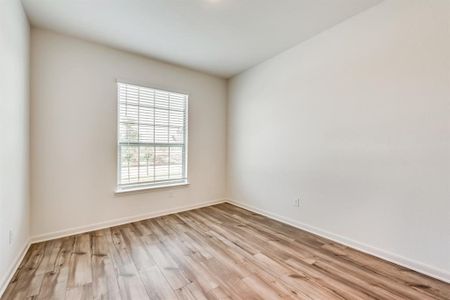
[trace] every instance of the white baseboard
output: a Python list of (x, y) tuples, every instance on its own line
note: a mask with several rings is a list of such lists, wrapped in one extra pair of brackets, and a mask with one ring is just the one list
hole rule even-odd
[(321, 229), (316, 227), (305, 224), (300, 222), (268, 211), (244, 204), (238, 202), (234, 200), (227, 200), (228, 203), (265, 216), (270, 218), (292, 226), (312, 233), (334, 241), (349, 247), (356, 249), (360, 251), (407, 268), (429, 276), (445, 282), (450, 283), (450, 272), (430, 266), (426, 264), (395, 254), (353, 240)]
[(31, 240), (28, 240), (25, 244), (21, 251), (18, 254), (12, 263), (10, 267), (4, 276), (2, 276), (0, 283), (0, 298), (1, 298), (5, 291), (9, 283), (12, 279), (19, 266), (28, 250), (31, 244)]
[(225, 202), (225, 199), (217, 199), (212, 201), (204, 202), (192, 205), (184, 206), (142, 214), (129, 217), (120, 218), (108, 221), (101, 222), (93, 224), (66, 229), (49, 233), (38, 235), (31, 238), (31, 244), (36, 243), (64, 237), (73, 235), (97, 230), (143, 220), (185, 211), (209, 206)]

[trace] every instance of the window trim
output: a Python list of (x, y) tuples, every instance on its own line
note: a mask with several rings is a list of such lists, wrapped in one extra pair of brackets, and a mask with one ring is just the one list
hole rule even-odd
[[(189, 110), (189, 93), (165, 88), (161, 88), (156, 85), (152, 85), (140, 82), (135, 82), (118, 78), (115, 80), (116, 92), (116, 185), (114, 193), (118, 194), (137, 191), (141, 191), (189, 185), (188, 172), (188, 136), (189, 128), (188, 130)], [(125, 186), (120, 184), (120, 155), (119, 157), (120, 149), (120, 99), (118, 91), (119, 89), (119, 84), (128, 84), (150, 89), (161, 90), (166, 92), (182, 94), (186, 96), (185, 107), (184, 134), (184, 154), (183, 158), (184, 160), (183, 169), (184, 178), (180, 179), (167, 180), (159, 182), (153, 182), (130, 184)]]
[(150, 184), (140, 185), (125, 187), (117, 187), (115, 191), (115, 194), (120, 194), (125, 193), (142, 191), (158, 189), (159, 189), (182, 186), (186, 186), (190, 185), (189, 181), (187, 179), (183, 179), (179, 180), (174, 180), (173, 184), (167, 182), (163, 184)]

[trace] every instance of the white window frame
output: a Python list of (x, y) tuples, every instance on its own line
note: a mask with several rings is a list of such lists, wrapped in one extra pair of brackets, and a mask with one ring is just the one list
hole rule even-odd
[[(115, 193), (119, 194), (129, 192), (146, 190), (173, 187), (178, 186), (189, 185), (188, 176), (188, 136), (189, 102), (189, 94), (185, 92), (180, 92), (152, 86), (145, 84), (132, 82), (125, 80), (116, 79), (116, 95), (117, 99), (116, 102), (117, 106), (116, 133), (116, 156), (117, 160), (116, 177), (116, 188)], [(166, 180), (158, 182), (156, 181), (152, 182), (131, 184), (124, 185), (120, 183), (121, 175), (120, 131), (120, 107), (119, 84), (126, 84), (172, 93), (182, 94), (186, 96), (184, 126), (184, 138), (183, 175), (184, 175), (182, 179)]]

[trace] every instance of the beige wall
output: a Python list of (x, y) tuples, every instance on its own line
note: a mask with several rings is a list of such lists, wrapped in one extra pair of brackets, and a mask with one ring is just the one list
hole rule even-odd
[[(29, 25), (19, 0), (0, 0), (0, 130), (1, 134), (0, 143), (0, 295), (14, 266), (28, 242), (29, 236), (29, 191), (28, 187), (29, 171), (29, 145), (28, 141), (29, 121)], [(12, 230), (12, 243), (9, 242), (9, 230)]]
[[(239, 203), (269, 212), (304, 227), (357, 246), (418, 269), (450, 280), (450, 82), (450, 2), (446, 0), (387, 0), (379, 5), (233, 78), (230, 83), (228, 118), (228, 176), (229, 196)], [(300, 208), (293, 207), (291, 202), (298, 197), (302, 198)]]
[[(226, 81), (212, 76), (152, 60), (92, 43), (33, 28), (31, 36), (31, 92), (31, 128), (32, 236), (38, 236), (128, 217), (193, 205), (225, 198), (225, 153)], [(165, 89), (189, 93), (189, 186), (115, 195), (116, 173), (116, 78)]]

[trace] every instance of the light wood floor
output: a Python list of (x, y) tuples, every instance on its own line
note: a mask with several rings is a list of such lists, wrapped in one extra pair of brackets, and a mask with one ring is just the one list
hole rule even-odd
[(32, 245), (2, 299), (260, 299), (450, 299), (450, 285), (351, 249), (322, 238), (228, 204), (214, 206), (129, 224)]

